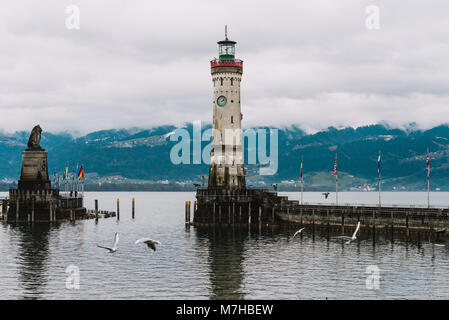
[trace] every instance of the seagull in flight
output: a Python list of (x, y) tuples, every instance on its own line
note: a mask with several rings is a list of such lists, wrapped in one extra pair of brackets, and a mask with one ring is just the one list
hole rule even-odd
[(159, 245), (162, 244), (158, 241), (147, 238), (143, 238), (136, 241), (135, 244), (144, 243), (150, 248), (154, 251), (156, 251), (156, 246), (154, 245), (159, 244)]
[(330, 193), (329, 192), (325, 192), (321, 194), (324, 195), (325, 199), (327, 199)]
[(344, 236), (337, 237), (337, 238), (348, 239), (348, 242), (347, 240), (346, 244), (350, 244), (352, 241), (356, 240), (357, 236), (356, 237), (358, 230), (359, 232), (360, 224), (360, 220), (357, 225), (356, 229), (353, 234), (352, 237)]
[(97, 244), (98, 247), (109, 250), (110, 253), (112, 253), (116, 251), (117, 251), (117, 246), (119, 241), (119, 237), (118, 233), (115, 233), (114, 242), (112, 249), (111, 247), (107, 247), (101, 246)]
[(292, 238), (292, 239), (298, 234), (302, 232), (305, 228), (302, 228), (297, 231), (295, 233)]

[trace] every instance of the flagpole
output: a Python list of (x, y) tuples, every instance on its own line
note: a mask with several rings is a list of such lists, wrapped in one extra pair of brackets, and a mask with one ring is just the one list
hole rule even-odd
[(381, 177), (379, 174), (379, 207), (381, 207)]
[(380, 169), (381, 154), (379, 150), (378, 163), (378, 181), (379, 197), (379, 207), (381, 207), (381, 167)]
[(428, 208), (430, 208), (430, 160), (429, 149), (427, 149), (427, 187), (428, 185), (427, 196)]
[[(336, 176), (335, 174), (336, 180), (336, 204), (338, 207), (338, 171), (336, 171)], [(335, 162), (335, 166), (337, 166), (337, 153), (336, 155)]]
[(301, 157), (301, 172), (300, 176), (301, 180), (301, 205), (303, 205), (303, 177), (302, 170), (303, 160)]

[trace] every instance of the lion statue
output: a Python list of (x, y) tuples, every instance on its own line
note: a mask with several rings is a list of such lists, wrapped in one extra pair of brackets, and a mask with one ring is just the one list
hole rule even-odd
[(32, 129), (28, 142), (28, 149), (33, 150), (42, 150), (42, 148), (40, 146), (40, 142), (42, 130), (40, 126), (38, 125), (37, 125)]

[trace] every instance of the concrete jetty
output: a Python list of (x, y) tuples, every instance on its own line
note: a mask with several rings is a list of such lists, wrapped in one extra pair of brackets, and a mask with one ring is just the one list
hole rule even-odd
[(313, 204), (299, 204), (299, 201), (290, 200), (285, 196), (280, 196), (275, 192), (271, 192), (265, 189), (247, 189), (199, 188), (196, 195), (197, 201), (194, 207), (193, 226), (250, 226), (258, 227), (289, 226), (293, 228), (308, 227), (326, 230), (333, 233), (352, 234), (358, 222), (361, 223), (360, 233), (416, 236), (449, 237), (449, 209), (437, 208), (404, 207), (388, 206), (331, 205)]

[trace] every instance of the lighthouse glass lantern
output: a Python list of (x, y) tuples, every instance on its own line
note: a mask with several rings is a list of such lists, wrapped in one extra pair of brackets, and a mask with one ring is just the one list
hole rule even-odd
[(236, 42), (226, 39), (218, 42), (219, 48), (219, 57), (220, 61), (234, 61), (235, 57), (235, 46)]

